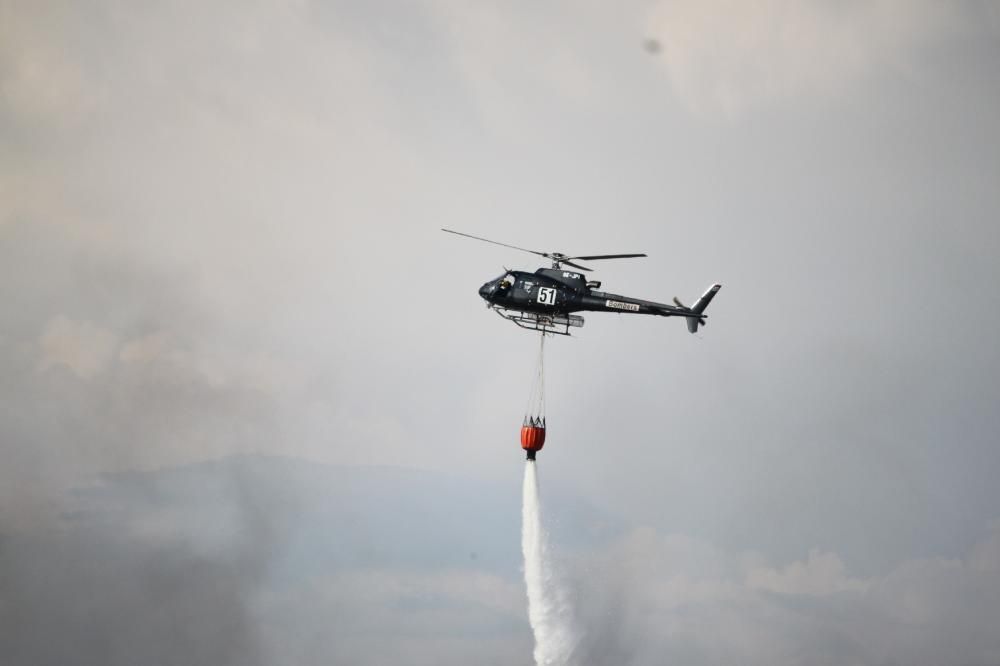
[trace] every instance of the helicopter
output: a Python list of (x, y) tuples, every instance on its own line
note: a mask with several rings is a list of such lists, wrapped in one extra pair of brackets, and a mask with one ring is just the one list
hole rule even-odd
[[(714, 284), (689, 308), (675, 297), (673, 305), (654, 302), (599, 291), (602, 282), (587, 280), (580, 271), (588, 272), (592, 270), (575, 262), (579, 260), (586, 261), (646, 257), (643, 253), (569, 256), (559, 252), (543, 252), (519, 247), (448, 229), (441, 228), (446, 232), (530, 253), (550, 259), (552, 263), (551, 268), (539, 268), (534, 273), (507, 269), (504, 274), (482, 285), (478, 293), (498, 315), (524, 329), (569, 336), (571, 328), (584, 326), (584, 317), (571, 313), (583, 311), (610, 312), (683, 317), (691, 334), (706, 324), (705, 309), (721, 288), (721, 284)], [(566, 270), (564, 265), (577, 270)]]

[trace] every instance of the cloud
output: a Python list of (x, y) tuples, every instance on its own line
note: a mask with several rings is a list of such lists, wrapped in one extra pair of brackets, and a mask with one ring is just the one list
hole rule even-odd
[(710, 663), (781, 664), (906, 663), (915, 665), (949, 663), (996, 663), (1000, 658), (1000, 639), (990, 627), (1000, 611), (1000, 532), (992, 530), (962, 559), (918, 559), (901, 562), (885, 574), (862, 579), (850, 576), (837, 554), (812, 550), (805, 559), (780, 567), (766, 566), (756, 553), (728, 553), (696, 539), (639, 529), (600, 553), (575, 559), (577, 606), (586, 627), (582, 663), (646, 664), (680, 662), (697, 665)]
[(974, 570), (989, 573), (995, 573), (1000, 572), (1000, 525), (994, 527), (990, 538), (977, 544), (972, 551), (968, 559), (968, 566)]
[(850, 590), (864, 590), (866, 586), (864, 581), (847, 577), (843, 563), (835, 553), (825, 553), (814, 549), (809, 552), (807, 559), (803, 562), (793, 562), (783, 569), (763, 568), (750, 570), (745, 577), (748, 588), (790, 595), (799, 595), (822, 596)]
[[(483, 124), (503, 136), (519, 138), (530, 128), (547, 126), (545, 111), (548, 107), (558, 108), (567, 103), (576, 108), (602, 103), (603, 84), (598, 75), (599, 69), (587, 47), (589, 12), (585, 9), (556, 17), (546, 15), (552, 8), (536, 7), (526, 12), (510, 12), (502, 5), (445, 1), (433, 3), (450, 48), (454, 64)], [(559, 28), (555, 32), (547, 27), (553, 20)]]
[(954, 27), (959, 10), (952, 4), (921, 0), (863, 0), (848, 3), (813, 0), (798, 2), (783, 0), (679, 0), (662, 0), (649, 13), (648, 30), (660, 46), (659, 57), (678, 96), (687, 107), (695, 112), (734, 116), (751, 108), (783, 102), (800, 95), (836, 96), (858, 82), (886, 70), (906, 67), (920, 49)]
[(124, 367), (143, 374), (149, 381), (169, 383), (183, 381), (196, 377), (215, 389), (231, 387), (253, 390), (269, 396), (277, 396), (301, 387), (304, 373), (287, 362), (261, 352), (243, 353), (230, 349), (195, 345), (195, 349), (190, 348), (165, 331), (159, 330), (123, 342), (116, 358)]
[[(21, 127), (44, 125), (60, 130), (78, 128), (80, 122), (100, 108), (101, 91), (86, 74), (86, 64), (74, 57), (72, 41), (66, 33), (72, 13), (68, 4), (48, 3), (41, 10), (30, 3), (15, 0), (0, 7), (0, 122), (15, 123)], [(39, 39), (39, 34), (58, 33), (62, 39)]]
[(114, 333), (91, 322), (78, 322), (61, 315), (52, 319), (46, 326), (39, 341), (40, 357), (38, 365), (40, 372), (59, 365), (67, 368), (82, 379), (90, 379), (104, 370), (112, 357), (116, 340)]

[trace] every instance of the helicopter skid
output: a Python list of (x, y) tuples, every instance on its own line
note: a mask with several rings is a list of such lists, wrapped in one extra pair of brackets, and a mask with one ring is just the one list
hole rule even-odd
[(560, 315), (517, 311), (495, 306), (490, 306), (498, 315), (524, 329), (562, 335), (570, 335), (569, 331), (570, 327), (582, 327), (584, 323), (584, 317), (575, 315)]

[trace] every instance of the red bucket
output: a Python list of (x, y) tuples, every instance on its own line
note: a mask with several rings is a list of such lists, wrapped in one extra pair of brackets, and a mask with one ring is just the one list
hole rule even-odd
[(521, 433), (521, 443), (522, 449), (529, 451), (537, 451), (542, 449), (545, 441), (545, 427), (539, 426), (528, 425), (522, 426)]

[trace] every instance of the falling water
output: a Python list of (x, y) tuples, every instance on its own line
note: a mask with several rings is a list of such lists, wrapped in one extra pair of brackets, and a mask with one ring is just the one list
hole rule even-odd
[(537, 666), (562, 666), (569, 664), (577, 639), (566, 591), (555, 574), (550, 555), (547, 536), (542, 527), (536, 461), (526, 461), (523, 487), (522, 542), (525, 580), (527, 589), (529, 621), (535, 637), (534, 658)]

